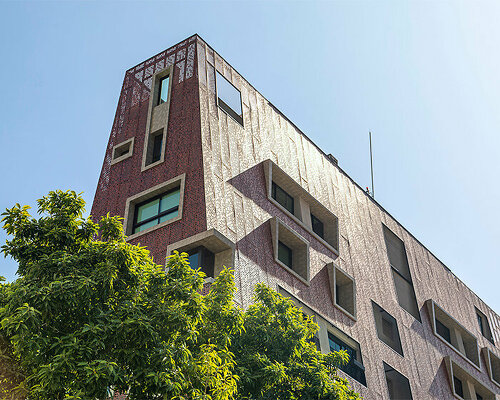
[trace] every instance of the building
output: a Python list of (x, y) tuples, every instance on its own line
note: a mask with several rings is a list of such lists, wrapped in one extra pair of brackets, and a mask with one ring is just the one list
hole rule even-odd
[(216, 276), (223, 264), (234, 267), (238, 291), (236, 301), (244, 307), (250, 304), (254, 283), (264, 282), (288, 296), (315, 318), (320, 327), (315, 341), (323, 353), (341, 348), (351, 353), (351, 361), (341, 372), (366, 399), (493, 399), (500, 394), (500, 317), (490, 308), (341, 169), (333, 156), (326, 154), (198, 36), (195, 35), (130, 69), (126, 73), (92, 209), (94, 218), (105, 214), (122, 215), (129, 242), (148, 246), (156, 262), (162, 264), (173, 250), (188, 251), (193, 264), (202, 266), (208, 277)]

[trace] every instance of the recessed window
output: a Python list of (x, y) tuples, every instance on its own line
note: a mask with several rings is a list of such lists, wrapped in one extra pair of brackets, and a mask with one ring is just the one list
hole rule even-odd
[(490, 378), (496, 385), (500, 387), (500, 357), (493, 353), (488, 347), (483, 348), (483, 353), (486, 364), (487, 370)]
[(272, 197), (281, 205), (288, 211), (293, 214), (294, 214), (294, 198), (288, 194), (288, 193), (275, 183), (273, 181), (272, 186)]
[(134, 138), (131, 138), (113, 147), (112, 155), (112, 159), (111, 163), (112, 165), (119, 162), (124, 160), (132, 156), (133, 150)]
[(419, 321), (421, 321), (420, 315), (411, 276), (405, 248), (403, 241), (396, 236), (390, 229), (383, 225), (383, 230), (386, 247), (396, 290), (398, 301), (401, 307), (407, 311)]
[(359, 345), (353, 346), (348, 344), (337, 335), (329, 331), (328, 336), (330, 351), (336, 351), (345, 350), (349, 357), (348, 363), (342, 365), (338, 368), (362, 384), (366, 386), (365, 368), (364, 367), (361, 360), (361, 354), (359, 349)]
[(319, 236), (324, 239), (324, 226), (322, 221), (311, 213), (311, 218), (312, 228), (313, 232), (317, 234)]
[(464, 397), (463, 386), (462, 381), (458, 378), (455, 375), (453, 378), (453, 382), (454, 386), (455, 394), (462, 398)]
[(152, 154), (151, 163), (153, 163), (159, 161), (161, 157), (162, 146), (163, 140), (163, 136), (162, 132), (158, 132), (153, 138), (153, 143)]
[(356, 320), (356, 291), (354, 278), (341, 269), (334, 263), (328, 263), (327, 267), (329, 279), (330, 289), (334, 305), (353, 319)]
[(477, 393), (476, 394), (476, 400), (483, 400), (483, 397)]
[(297, 277), (304, 283), (309, 284), (309, 243), (300, 235), (292, 229), (287, 226), (278, 218), (272, 218), (270, 221), (275, 261), (280, 265)]
[(396, 319), (376, 303), (372, 301), (373, 312), (376, 326), (377, 335), (379, 339), (401, 355), (403, 355), (399, 332), (397, 323)]
[(412, 400), (412, 396), (411, 391), (409, 380), (407, 378), (392, 367), (384, 362), (383, 363), (384, 369), (390, 400)]
[(493, 338), (488, 319), (485, 314), (484, 314), (479, 310), (476, 307), (476, 314), (480, 331), (483, 337), (485, 337), (490, 343), (494, 344)]
[(169, 89), (169, 75), (162, 77), (159, 81), (159, 86), (157, 103), (155, 104), (159, 105), (163, 103), (167, 102)]
[(280, 241), (278, 241), (278, 260), (280, 261), (290, 268), (293, 268), (293, 254), (292, 249), (291, 249), (283, 243)]
[(180, 188), (176, 188), (163, 194), (157, 196), (144, 202), (140, 203), (135, 206), (134, 221), (133, 233), (141, 232), (153, 226), (161, 223), (178, 216), (180, 196)]
[(200, 268), (202, 272), (204, 272), (207, 277), (214, 277), (214, 263), (215, 257), (213, 252), (202, 246), (200, 246), (194, 249), (193, 249), (188, 252), (189, 256), (189, 262), (192, 269), (198, 269)]
[(216, 85), (217, 91), (217, 103), (219, 107), (234, 119), (241, 125), (243, 126), (243, 116), (241, 100), (241, 94), (239, 90), (235, 87), (222, 75), (217, 71)]
[(444, 359), (446, 368), (447, 371), (452, 393), (455, 397), (468, 400), (471, 399), (496, 399), (495, 394), (491, 390), (484, 386), (482, 382), (481, 382), (473, 376), (465, 369), (452, 360), (450, 356), (446, 356)]
[(477, 368), (480, 368), (480, 362), (478, 346), (476, 337), (467, 330), (455, 319), (436, 304), (433, 300), (430, 299), (426, 302), (428, 307), (434, 334)]

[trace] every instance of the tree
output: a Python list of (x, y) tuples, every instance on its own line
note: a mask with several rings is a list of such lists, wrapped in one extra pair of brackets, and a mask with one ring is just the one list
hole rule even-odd
[(207, 295), (201, 295), (204, 273), (190, 269), (186, 254), (170, 256), (165, 269), (153, 262), (146, 248), (126, 243), (120, 218), (107, 215), (97, 223), (83, 217), (85, 202), (74, 192), (54, 191), (38, 201), (38, 220), (29, 214), (29, 207), (17, 205), (2, 214), (5, 231), (13, 237), (2, 247), (2, 252), (18, 261), (18, 279), (11, 283), (0, 283), (0, 398), (40, 400), (79, 399), (104, 399), (114, 391), (126, 393), (130, 399), (228, 400), (233, 399), (358, 399), (336, 375), (335, 366), (347, 356), (342, 353), (323, 356), (308, 342), (318, 327), (287, 300), (263, 285), (257, 286), (254, 305), (244, 312), (233, 305), (235, 289), (232, 272), (226, 268), (216, 279)]

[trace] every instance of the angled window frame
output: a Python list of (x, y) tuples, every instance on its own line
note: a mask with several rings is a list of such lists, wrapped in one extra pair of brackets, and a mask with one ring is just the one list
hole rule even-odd
[[(131, 240), (155, 230), (182, 219), (185, 185), (185, 174), (183, 174), (127, 198), (125, 206), (124, 221), (123, 220), (125, 236), (127, 234), (127, 240)], [(178, 215), (175, 217), (155, 225), (139, 232), (133, 233), (136, 209), (137, 205), (148, 201), (160, 195), (164, 195), (171, 190), (176, 188), (179, 187), (179, 196)]]
[[(332, 298), (333, 305), (350, 318), (355, 321), (357, 321), (356, 289), (356, 283), (354, 278), (345, 271), (340, 268), (336, 263), (332, 262), (326, 265), (328, 273), (330, 291)], [(341, 300), (339, 296), (342, 296), (341, 304), (337, 299)], [(343, 290), (339, 293), (339, 289)]]
[(404, 381), (407, 386), (408, 391), (410, 396), (409, 398), (405, 397), (404, 398), (406, 400), (412, 400), (413, 398), (411, 387), (411, 384), (408, 378), (400, 372), (390, 365), (384, 361), (383, 360), (384, 374), (386, 382), (387, 391), (388, 395), (388, 399), (393, 400), (401, 400), (402, 398), (392, 398), (391, 395), (391, 391), (389, 387), (389, 382), (388, 373), (390, 372), (394, 372), (395, 377), (399, 379)]
[[(474, 399), (477, 393), (484, 398), (482, 399), (496, 399), (495, 393), (494, 393), (482, 382), (481, 382), (473, 376), (465, 369), (449, 356), (445, 356), (444, 360), (451, 392), (454, 397), (460, 400)], [(464, 397), (462, 397), (456, 392), (455, 383), (455, 377), (461, 380)], [(472, 386), (474, 393), (469, 392)]]
[[(481, 371), (480, 354), (477, 338), (453, 317), (448, 313), (433, 300), (429, 298), (426, 302), (428, 310), (433, 333), (438, 338), (456, 353), (460, 355), (465, 360), (477, 370)], [(437, 332), (437, 327), (436, 320), (438, 320), (451, 331), (451, 343), (449, 342)], [(451, 329), (459, 331), (461, 343), (464, 350), (459, 349), (460, 343), (453, 344), (457, 340)], [(474, 358), (468, 358), (472, 356)]]
[[(475, 311), (478, 321), (479, 330), (482, 336), (486, 339), (493, 345), (495, 345), (492, 332), (490, 323), (488, 318), (485, 313), (482, 312), (478, 307), (474, 307)], [(481, 318), (481, 322), (480, 320), (479, 318)]]
[[(167, 135), (172, 89), (173, 84), (174, 66), (170, 65), (164, 69), (155, 73), (152, 78), (152, 83), (149, 101), (148, 115), (147, 120), (144, 143), (141, 166), (141, 173), (164, 162), (166, 149)], [(159, 134), (162, 134), (162, 141), (160, 159), (154, 162), (149, 161), (152, 156), (154, 138)], [(161, 82), (169, 75), (169, 83), (167, 101), (157, 104), (160, 94)], [(156, 115), (162, 123), (157, 123)]]
[[(398, 324), (397, 319), (378, 304), (375, 301), (371, 300), (374, 319), (377, 335), (378, 339), (396, 353), (402, 357), (404, 357), (404, 354), (402, 346), (401, 337)], [(384, 333), (383, 329), (384, 313), (389, 317), (391, 322), (395, 328), (395, 331), (393, 332), (397, 337), (396, 339), (391, 341), (389, 337)], [(396, 348), (391, 344), (392, 341)], [(381, 315), (379, 320), (378, 315)]]
[[(335, 257), (339, 255), (339, 222), (338, 217), (325, 206), (316, 199), (306, 190), (271, 160), (267, 159), (263, 163), (264, 172), (266, 183), (267, 196), (269, 201), (291, 218), (330, 251), (335, 255)], [(294, 213), (292, 213), (286, 208), (273, 198), (273, 182), (294, 199)], [(323, 223), (324, 231), (324, 238), (320, 236), (313, 230), (311, 218), (311, 213)]]
[(489, 347), (484, 347), (482, 350), (489, 378), (496, 386), (500, 388), (500, 356), (496, 355)]
[[(112, 150), (112, 154), (111, 165), (113, 165), (131, 157), (133, 155), (134, 143), (134, 137), (132, 137), (114, 146)], [(127, 153), (121, 154), (123, 155), (117, 156), (117, 152), (123, 151), (121, 150), (125, 148), (129, 148), (128, 149)]]
[[(242, 95), (240, 90), (228, 79), (219, 71), (215, 67), (215, 97), (216, 103), (219, 109), (229, 116), (242, 127), (244, 127), (243, 108)], [(240, 105), (241, 115), (238, 114), (236, 110), (233, 110), (231, 106), (224, 101), (219, 95), (219, 77), (225, 80), (225, 82), (237, 91), (239, 95), (239, 101)]]

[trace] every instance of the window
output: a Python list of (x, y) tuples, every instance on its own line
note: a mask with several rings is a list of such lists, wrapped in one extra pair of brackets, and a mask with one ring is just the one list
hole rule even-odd
[(356, 320), (356, 294), (354, 278), (341, 269), (334, 263), (329, 263), (327, 266), (331, 294), (334, 305), (346, 314), (352, 319)]
[(288, 193), (275, 183), (273, 181), (272, 186), (272, 197), (281, 205), (288, 211), (292, 214), (294, 214), (294, 198), (288, 194)]
[(309, 243), (299, 234), (287, 226), (279, 219), (275, 217), (270, 220), (274, 255), (276, 262), (281, 266), (298, 278), (305, 284), (309, 285)]
[(407, 311), (415, 318), (419, 321), (421, 321), (420, 315), (413, 286), (405, 248), (403, 241), (396, 236), (396, 235), (383, 224), (383, 232), (389, 260), (397, 295), (398, 301), (401, 307)]
[(338, 368), (362, 384), (366, 386), (365, 369), (361, 362), (361, 355), (359, 351), (359, 344), (355, 347), (349, 345), (338, 336), (331, 332), (328, 332), (328, 336), (330, 351), (338, 351), (343, 350), (347, 353), (349, 357), (349, 362), (341, 366)]
[(389, 395), (389, 399), (394, 400), (412, 400), (412, 396), (411, 391), (409, 380), (403, 375), (389, 365), (383, 362), (384, 370), (388, 389)]
[(372, 305), (378, 338), (402, 356), (403, 354), (400, 338), (398, 327), (396, 319), (376, 303), (372, 301)]
[(338, 256), (338, 219), (333, 213), (310, 194), (272, 161), (267, 159), (263, 163), (268, 199), (300, 225), (306, 230), (331, 252)]
[(483, 337), (485, 337), (490, 343), (494, 344), (493, 338), (488, 319), (485, 314), (484, 314), (479, 310), (476, 307), (476, 314), (480, 331)]
[(161, 223), (178, 216), (180, 196), (180, 189), (179, 187), (162, 194), (158, 195), (153, 198), (139, 204), (135, 205), (133, 232), (131, 233), (137, 233), (145, 230), (153, 226)]
[(217, 71), (216, 81), (217, 97), (217, 103), (219, 107), (229, 115), (236, 121), (243, 126), (243, 116), (241, 100), (241, 94), (239, 90), (235, 87), (222, 75)]
[(320, 219), (316, 217), (311, 213), (311, 217), (312, 229), (316, 234), (322, 238), (324, 238), (324, 226)]
[(452, 393), (457, 398), (469, 400), (476, 399), (496, 399), (496, 395), (492, 392), (467, 371), (460, 366), (448, 356), (444, 358)]
[(192, 269), (196, 269), (201, 268), (201, 271), (204, 272), (207, 277), (214, 277), (214, 262), (215, 258), (214, 253), (202, 246), (200, 246), (188, 252), (189, 256), (189, 262)]
[(489, 376), (493, 383), (500, 387), (500, 357), (495, 354), (488, 347), (483, 348), (483, 353), (487, 369)]
[(157, 133), (153, 138), (153, 145), (151, 163), (153, 163), (159, 161), (161, 157), (161, 156), (163, 137), (162, 133)]
[(164, 129), (161, 129), (149, 135), (147, 139), (147, 144), (145, 156), (145, 166), (147, 166), (161, 161), (163, 157), (162, 156), (164, 145)]
[(132, 156), (133, 150), (134, 138), (131, 138), (113, 147), (111, 165), (112, 165), (119, 162), (124, 160)]
[(292, 250), (283, 243), (280, 241), (278, 241), (278, 260), (280, 261), (290, 268), (294, 267), (293, 266)]
[(124, 230), (129, 240), (149, 231), (174, 222), (182, 218), (183, 195), (184, 191), (185, 173), (130, 197), (126, 201), (124, 219)]
[(156, 105), (160, 105), (161, 104), (167, 102), (169, 89), (169, 75), (167, 75), (162, 78), (159, 81), (158, 99), (157, 100)]
[(479, 369), (480, 367), (480, 360), (477, 339), (455, 319), (436, 304), (433, 300), (429, 299), (426, 303), (427, 303), (433, 329), (435, 335), (459, 354), (467, 360), (474, 366)]

